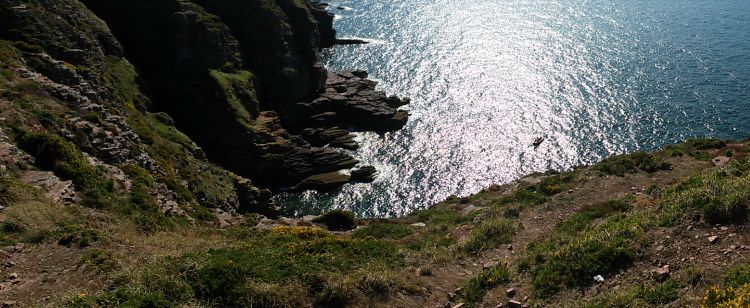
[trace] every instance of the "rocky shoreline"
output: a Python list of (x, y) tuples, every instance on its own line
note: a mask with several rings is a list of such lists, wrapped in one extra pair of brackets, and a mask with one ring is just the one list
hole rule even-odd
[[(19, 61), (7, 68), (23, 82), (39, 84), (61, 105), (59, 113), (48, 111), (56, 122), (40, 125), (30, 120), (19, 124), (56, 135), (73, 144), (104, 169), (118, 171), (111, 177), (128, 178), (119, 171), (125, 165), (137, 165), (159, 180), (155, 193), (167, 212), (180, 212), (178, 204), (192, 198), (178, 198), (176, 192), (186, 189), (196, 193), (201, 189), (174, 179), (180, 173), (200, 179), (199, 170), (221, 168), (235, 175), (228, 177), (234, 192), (221, 188), (219, 195), (199, 201), (210, 207), (271, 213), (274, 206), (268, 199), (272, 191), (334, 190), (347, 183), (373, 181), (376, 170), (370, 166), (363, 166), (347, 152), (359, 148), (351, 132), (368, 131), (384, 133), (400, 129), (408, 120), (408, 112), (398, 109), (410, 100), (386, 95), (363, 71), (329, 72), (319, 61), (319, 51), (340, 43), (333, 28), (333, 16), (323, 3), (298, 0), (211, 1), (203, 0), (134, 1), (52, 0), (41, 6), (17, 0), (2, 0), (0, 4), (0, 38), (18, 50), (8, 62)], [(160, 134), (178, 147), (164, 148), (153, 133)], [(250, 187), (256, 192), (241, 197)]]

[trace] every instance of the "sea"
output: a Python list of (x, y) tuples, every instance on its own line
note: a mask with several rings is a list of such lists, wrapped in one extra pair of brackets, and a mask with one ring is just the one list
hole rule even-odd
[[(339, 37), (364, 39), (370, 44), (338, 46), (322, 51), (325, 64), (332, 70), (364, 69), (386, 93), (411, 98), (409, 122), (402, 130), (385, 134), (356, 133), (361, 149), (350, 152), (365, 165), (374, 165), (379, 171), (374, 183), (349, 185), (333, 193), (282, 194), (275, 198), (291, 216), (317, 214), (333, 209), (347, 209), (362, 217), (393, 217), (423, 209), (450, 196), (467, 196), (493, 184), (507, 183), (534, 172), (568, 170), (579, 165), (592, 164), (614, 154), (652, 150), (690, 138), (701, 137), (744, 139), (750, 136), (750, 0), (353, 0), (329, 2)], [(531, 144), (540, 136), (545, 140), (537, 148)]]

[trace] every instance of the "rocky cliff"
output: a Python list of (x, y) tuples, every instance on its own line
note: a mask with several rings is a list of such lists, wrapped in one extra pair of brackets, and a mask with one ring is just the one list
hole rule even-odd
[[(89, 199), (93, 205), (105, 199), (115, 202), (119, 195), (143, 192), (155, 212), (168, 213), (193, 219), (207, 208), (225, 211), (275, 213), (275, 206), (269, 202), (272, 190), (334, 189), (350, 181), (350, 175), (338, 171), (355, 167), (358, 161), (338, 148), (356, 149), (350, 130), (390, 131), (402, 127), (408, 115), (396, 109), (409, 101), (383, 95), (363, 73), (330, 73), (317, 61), (320, 49), (335, 42), (332, 17), (320, 4), (298, 0), (163, 0), (52, 0), (48, 1), (2, 0), (0, 6), (0, 60), (2, 64), (1, 127), (5, 131), (6, 147), (31, 156), (28, 165), (6, 167), (22, 176), (29, 172), (48, 171), (53, 179), (35, 178), (35, 183), (71, 181), (78, 199)], [(372, 167), (355, 172), (359, 179), (371, 178)]]

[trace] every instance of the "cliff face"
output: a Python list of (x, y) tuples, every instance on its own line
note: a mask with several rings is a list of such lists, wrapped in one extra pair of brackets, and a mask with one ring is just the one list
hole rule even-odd
[[(385, 131), (401, 128), (407, 115), (395, 109), (408, 101), (386, 96), (362, 73), (329, 74), (318, 61), (319, 49), (334, 44), (333, 17), (319, 5), (300, 0), (163, 0), (52, 0), (48, 1), (0, 0), (0, 57), (3, 71), (0, 127), (6, 132), (7, 146), (32, 155), (27, 166), (10, 168), (21, 176), (32, 171), (51, 171), (51, 181), (71, 182), (77, 195), (70, 202), (116, 200), (118, 195), (145, 192), (154, 211), (193, 218), (206, 208), (273, 215), (276, 209), (270, 202), (270, 189), (334, 189), (350, 181), (349, 175), (334, 172), (354, 167), (359, 162), (336, 147), (352, 149), (357, 147), (349, 130), (366, 129)], [(49, 143), (79, 154), (49, 158)], [(372, 180), (373, 168), (362, 168), (355, 180)], [(64, 162), (89, 171), (76, 173), (57, 168)], [(86, 158), (71, 164), (68, 158)], [(37, 176), (35, 182), (45, 182)]]

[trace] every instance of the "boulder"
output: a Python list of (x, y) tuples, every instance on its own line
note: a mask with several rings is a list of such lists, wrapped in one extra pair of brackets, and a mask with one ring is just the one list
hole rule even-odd
[(337, 189), (347, 183), (351, 180), (351, 176), (338, 172), (328, 172), (330, 173), (319, 174), (310, 176), (304, 179), (297, 185), (295, 190), (307, 190), (330, 191)]
[(364, 166), (357, 169), (351, 170), (351, 181), (354, 182), (368, 183), (373, 182), (375, 178), (376, 168), (372, 166)]

